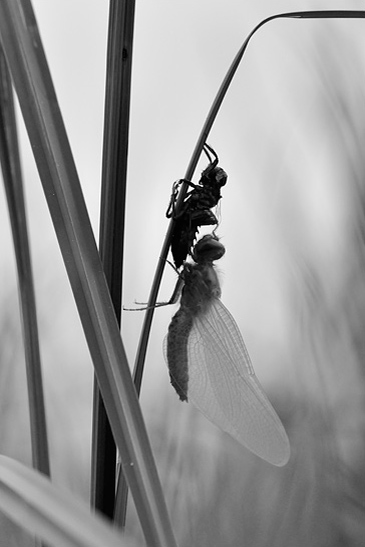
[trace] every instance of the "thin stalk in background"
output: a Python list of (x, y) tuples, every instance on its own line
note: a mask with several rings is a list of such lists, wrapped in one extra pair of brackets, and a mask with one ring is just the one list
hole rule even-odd
[(2, 48), (0, 46), (0, 159), (7, 199), (13, 237), (18, 277), (18, 284), (27, 378), (33, 467), (46, 475), (50, 476), (50, 469), (46, 420), (38, 329), (35, 294), (32, 271), (23, 187), (13, 95), (12, 83)]
[(99, 254), (96, 245), (72, 154), (30, 0), (0, 0), (0, 38), (17, 94), (63, 258), (95, 369), (98, 382), (121, 458), (124, 472), (133, 496), (135, 505), (147, 544), (152, 547), (175, 547), (175, 541), (167, 509), (143, 418), (134, 387)]
[[(214, 100), (198, 139), (184, 177), (186, 181), (191, 181), (204, 146), (226, 94), (251, 39), (258, 30), (267, 23), (276, 19), (294, 18), (299, 19), (360, 18), (365, 18), (365, 11), (345, 10), (317, 10), (313, 11), (302, 11), (277, 14), (267, 17), (255, 26), (243, 43), (230, 66)], [(173, 217), (169, 224), (157, 265), (150, 293), (136, 356), (134, 368), (134, 377), (137, 393), (140, 392), (144, 366), (152, 321), (163, 273), (171, 243), (175, 223)], [(176, 214), (178, 214), (189, 187), (187, 183), (183, 183), (176, 204)]]
[[(120, 326), (121, 314), (121, 304), (124, 231), (129, 123), (133, 37), (135, 0), (111, 0), (109, 10), (109, 22), (105, 97), (103, 153), (100, 221), (99, 251), (117, 320)], [(111, 519), (114, 517), (116, 482), (116, 446), (105, 408), (96, 379), (94, 378), (93, 425), (91, 491), (91, 504)], [(116, 518), (123, 526), (125, 519), (125, 510), (116, 512)], [(126, 502), (120, 504), (125, 508)]]

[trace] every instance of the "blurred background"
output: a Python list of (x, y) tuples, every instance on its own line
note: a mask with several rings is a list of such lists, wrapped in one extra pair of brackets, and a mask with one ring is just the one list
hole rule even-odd
[[(156, 310), (141, 397), (143, 410), (179, 545), (302, 547), (361, 546), (365, 536), (365, 339), (365, 156), (365, 37), (363, 20), (278, 20), (266, 25), (253, 37), (208, 140), (229, 176), (221, 201), (219, 234), (228, 252), (217, 265), (222, 283), (222, 300), (239, 323), (258, 376), (286, 428), (292, 445), (292, 458), (285, 468), (275, 468), (247, 452), (188, 405), (180, 403), (170, 385), (161, 345), (175, 307)], [(168, 223), (165, 214), (174, 180), (183, 177), (203, 122), (232, 59), (249, 32), (263, 18), (277, 12), (311, 9), (365, 9), (361, 1), (277, 1), (139, 0), (136, 7), (128, 177), (123, 304), (129, 308), (137, 300), (146, 302)], [(48, 419), (53, 480), (87, 501), (89, 494), (92, 387), (92, 366), (27, 137), (19, 114), (24, 178), (37, 298)], [(97, 241), (98, 233), (106, 41), (108, 9), (107, 0), (32, 0)], [(30, 463), (30, 444), (24, 359), (18, 305), (16, 270), (5, 195), (1, 186), (0, 208), (1, 236), (0, 278), (0, 452)], [(123, 312), (122, 335), (132, 368), (144, 313)], [(159, 299), (168, 300), (176, 280), (174, 270), (166, 268)], [(140, 537), (139, 525), (130, 502), (128, 525)], [(18, 530), (6, 528), (8, 545), (19, 545)], [(202, 157), (195, 180), (208, 162)]]

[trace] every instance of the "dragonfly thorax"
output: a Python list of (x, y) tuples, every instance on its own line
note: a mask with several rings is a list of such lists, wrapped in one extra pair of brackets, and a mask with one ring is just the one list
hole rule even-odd
[(211, 262), (210, 263), (196, 264), (186, 263), (183, 270), (184, 286), (182, 291), (181, 306), (187, 309), (194, 316), (201, 314), (206, 313), (210, 306), (213, 299), (220, 297), (221, 291), (218, 277)]

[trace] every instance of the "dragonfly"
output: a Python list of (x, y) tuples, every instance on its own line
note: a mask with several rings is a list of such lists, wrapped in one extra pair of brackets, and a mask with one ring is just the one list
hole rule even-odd
[(225, 248), (215, 234), (207, 234), (198, 241), (192, 252), (193, 263), (185, 262), (177, 284), (176, 294), (181, 293), (180, 307), (172, 319), (164, 343), (164, 355), (168, 365), (171, 383), (181, 400), (192, 402), (209, 420), (259, 457), (277, 466), (284, 466), (290, 458), (290, 444), (284, 428), (256, 376), (247, 350), (238, 326), (231, 314), (220, 300), (221, 292), (219, 281), (213, 262), (221, 258), (225, 252)]
[[(171, 241), (171, 250), (176, 268), (180, 268), (183, 264), (191, 250), (198, 232), (199, 226), (218, 225), (218, 219), (210, 209), (216, 207), (221, 197), (221, 188), (227, 183), (227, 174), (222, 168), (218, 166), (219, 160), (218, 156), (212, 147), (205, 143), (203, 149), (209, 160), (209, 165), (203, 170), (198, 185), (184, 179), (180, 179), (173, 184), (172, 194), (168, 208), (166, 212), (166, 217), (174, 219), (175, 223)], [(185, 197), (179, 212), (176, 211), (176, 204), (180, 187), (183, 182), (186, 182), (192, 189)]]

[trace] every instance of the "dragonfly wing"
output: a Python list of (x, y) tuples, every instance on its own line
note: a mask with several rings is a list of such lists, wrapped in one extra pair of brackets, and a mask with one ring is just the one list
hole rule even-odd
[(261, 458), (277, 466), (286, 465), (290, 455), (290, 448), (288, 438), (280, 420), (268, 399), (255, 374), (244, 342), (235, 320), (219, 299), (214, 299), (209, 311), (205, 314), (194, 319), (194, 323), (188, 339), (188, 368), (189, 372), (188, 399), (211, 421)]

